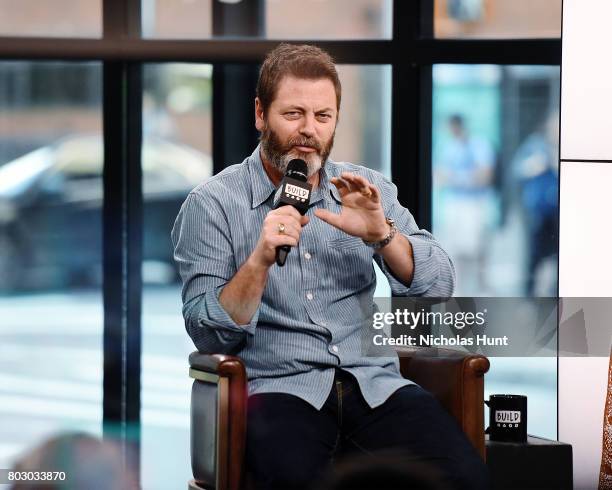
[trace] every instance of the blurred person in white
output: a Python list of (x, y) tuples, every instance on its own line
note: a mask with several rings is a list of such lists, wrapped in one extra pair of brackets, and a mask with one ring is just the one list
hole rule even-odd
[(555, 296), (557, 288), (556, 276), (557, 272), (557, 240), (559, 228), (558, 213), (558, 197), (559, 181), (558, 152), (559, 142), (558, 123), (559, 113), (554, 111), (545, 117), (534, 132), (527, 137), (517, 150), (512, 162), (512, 168), (520, 188), (519, 198), (527, 235), (528, 259), (526, 270), (525, 294), (529, 296)]
[(460, 114), (453, 114), (447, 119), (451, 138), (442, 149), (439, 161), (435, 162), (434, 184), (439, 186), (440, 196), (438, 214), (439, 227), (436, 231), (437, 236), (453, 260), (456, 268), (458, 281), (456, 294), (460, 296), (491, 294), (486, 281), (486, 267), (487, 245), (490, 236), (498, 220), (498, 201), (493, 184), (495, 169), (495, 153), (491, 144), (483, 138), (470, 135), (464, 116)]
[(140, 487), (134, 475), (123, 466), (120, 448), (112, 442), (104, 441), (84, 433), (67, 433), (52, 437), (27, 453), (16, 462), (11, 471), (18, 472), (65, 472), (65, 480), (45, 481), (16, 481), (10, 490), (107, 490), (111, 489), (136, 490)]

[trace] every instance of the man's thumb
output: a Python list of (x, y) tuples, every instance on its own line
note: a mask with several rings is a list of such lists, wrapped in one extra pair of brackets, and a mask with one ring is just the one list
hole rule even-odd
[(315, 209), (315, 215), (322, 220), (335, 227), (340, 228), (340, 215), (336, 214), (324, 209)]

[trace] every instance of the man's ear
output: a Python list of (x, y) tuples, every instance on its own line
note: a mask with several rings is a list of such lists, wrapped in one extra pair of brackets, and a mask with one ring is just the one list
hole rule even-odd
[(265, 125), (263, 107), (260, 100), (257, 96), (255, 99), (255, 126), (258, 131), (263, 132)]

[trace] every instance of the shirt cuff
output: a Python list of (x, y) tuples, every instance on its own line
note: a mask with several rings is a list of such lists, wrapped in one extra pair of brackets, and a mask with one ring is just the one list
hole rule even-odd
[(224, 336), (233, 338), (246, 334), (254, 335), (260, 311), (260, 306), (259, 306), (248, 324), (242, 325), (238, 325), (229, 315), (219, 301), (219, 297), (223, 289), (223, 285), (210, 293), (212, 294), (207, 294), (200, 314), (200, 322), (205, 324), (212, 328), (217, 329), (224, 332)]
[(398, 296), (413, 296), (421, 294), (428, 290), (438, 279), (440, 271), (440, 265), (438, 261), (438, 257), (433, 253), (432, 246), (429, 241), (401, 233), (411, 242), (414, 266), (413, 278), (409, 287), (395, 277), (392, 272), (383, 259), (381, 261), (381, 268), (386, 275), (390, 285), (393, 295)]
[(433, 286), (440, 274), (440, 268), (439, 257), (433, 253), (433, 245), (428, 241), (412, 236), (405, 236), (412, 244), (414, 268), (413, 277), (410, 289), (410, 294), (419, 294), (425, 292)]

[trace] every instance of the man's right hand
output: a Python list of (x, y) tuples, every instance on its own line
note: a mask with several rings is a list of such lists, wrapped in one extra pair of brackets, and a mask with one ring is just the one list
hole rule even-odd
[[(299, 240), (302, 229), (309, 221), (308, 216), (303, 216), (292, 206), (286, 205), (269, 212), (264, 220), (263, 225), (258, 242), (250, 257), (254, 264), (268, 268), (275, 263), (276, 247), (284, 245), (288, 245), (294, 247), (298, 245)], [(284, 227), (284, 232), (279, 231)]]

